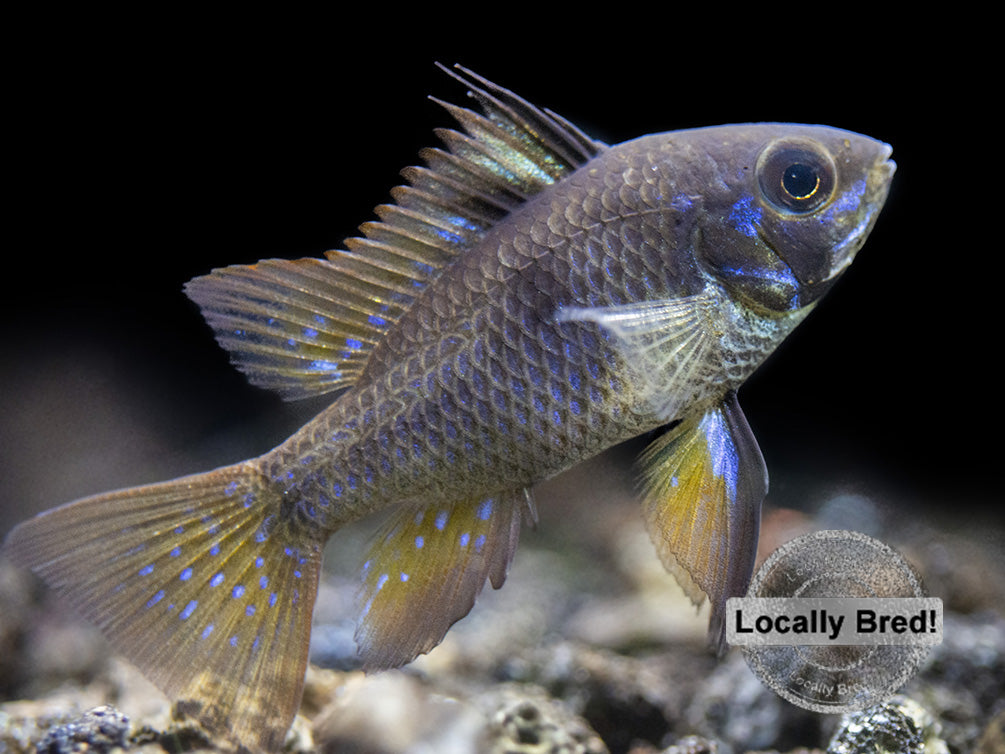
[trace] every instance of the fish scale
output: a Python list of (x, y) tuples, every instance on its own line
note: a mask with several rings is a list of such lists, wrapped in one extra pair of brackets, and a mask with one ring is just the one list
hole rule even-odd
[(185, 286), (235, 364), (253, 383), (292, 398), (331, 393), (332, 404), (280, 446), (255, 459), (180, 479), (86, 498), (46, 512), (14, 528), (5, 544), (15, 561), (32, 568), (64, 595), (187, 714), (252, 751), (278, 751), (300, 702), (323, 546), (345, 524), (379, 509), (390, 509), (360, 568), (355, 639), (366, 671), (396, 667), (437, 646), (453, 623), (467, 615), (485, 583), (502, 587), (525, 520), (533, 520), (532, 485), (628, 438), (662, 428), (639, 461), (641, 514), (658, 555), (695, 603), (711, 601), (710, 640), (722, 648), (726, 599), (745, 594), (752, 571), (768, 471), (735, 394), (743, 382), (828, 291), (862, 246), (884, 202), (894, 169), (889, 147), (865, 136), (819, 126), (749, 124), (655, 134), (612, 147), (594, 141), (568, 122), (463, 69), (450, 73), (467, 87), (482, 113), (443, 103), (461, 129), (437, 131), (444, 146), (420, 152), (426, 166), (403, 170), (405, 181), (354, 238), (321, 259), (273, 260), (215, 270)]

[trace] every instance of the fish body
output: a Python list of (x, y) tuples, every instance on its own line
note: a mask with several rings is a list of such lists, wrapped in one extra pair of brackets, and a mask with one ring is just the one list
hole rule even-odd
[(7, 540), (10, 553), (69, 596), (145, 673), (198, 719), (254, 750), (277, 750), (299, 704), (322, 547), (343, 525), (379, 509), (393, 509), (362, 567), (357, 642), (366, 669), (397, 667), (438, 644), (451, 624), (468, 613), (485, 581), (502, 586), (524, 518), (532, 517), (532, 485), (624, 440), (664, 428), (641, 459), (643, 516), (658, 553), (695, 601), (712, 601), (711, 637), (721, 643), (725, 599), (744, 594), (752, 569), (767, 470), (735, 397), (738, 388), (828, 290), (864, 242), (885, 199), (893, 171), (889, 147), (867, 137), (826, 127), (756, 124), (654, 134), (610, 148), (594, 141), (570, 124), (463, 70), (483, 114), (447, 105), (465, 131), (440, 133), (447, 148), (424, 151), (425, 167), (405, 170), (407, 181), (357, 239), (322, 259), (274, 260), (214, 271), (186, 286), (236, 364), (256, 383), (292, 397), (340, 391), (330, 406), (277, 448), (256, 459), (175, 481), (87, 498), (45, 513), (17, 527)]

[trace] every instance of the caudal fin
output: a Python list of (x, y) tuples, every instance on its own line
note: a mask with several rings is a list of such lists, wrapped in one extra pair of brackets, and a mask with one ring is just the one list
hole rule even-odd
[(103, 630), (111, 642), (167, 694), (212, 731), (222, 733), (253, 750), (278, 751), (300, 703), (321, 557), (320, 542), (294, 542), (273, 516), (279, 507), (267, 480), (249, 462), (169, 482), (89, 497), (46, 512), (17, 526), (5, 544), (14, 561), (33, 569)]

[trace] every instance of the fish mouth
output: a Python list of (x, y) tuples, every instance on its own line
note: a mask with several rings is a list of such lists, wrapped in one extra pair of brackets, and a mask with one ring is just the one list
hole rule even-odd
[(827, 282), (839, 276), (852, 262), (871, 231), (888, 195), (893, 176), (896, 170), (896, 163), (890, 159), (892, 152), (890, 145), (883, 144), (879, 155), (867, 174), (864, 203), (867, 209), (859, 222), (839, 245), (833, 249), (830, 269), (828, 275), (819, 282)]

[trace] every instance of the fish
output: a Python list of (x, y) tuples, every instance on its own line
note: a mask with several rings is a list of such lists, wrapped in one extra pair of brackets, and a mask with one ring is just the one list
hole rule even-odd
[(722, 648), (726, 599), (745, 594), (753, 569), (768, 470), (737, 399), (737, 390), (827, 293), (862, 248), (886, 200), (895, 168), (888, 144), (849, 131), (810, 124), (753, 123), (654, 133), (612, 147), (592, 138), (567, 120), (460, 66), (440, 68), (466, 88), (472, 108), (436, 100), (456, 122), (401, 175), (406, 180), (343, 247), (317, 258), (275, 259), (214, 269), (185, 286), (233, 363), (255, 384), (291, 400), (330, 394), (332, 402), (286, 441), (257, 458), (175, 480), (92, 496), (51, 509), (14, 527), (4, 546), (15, 563), (33, 570), (83, 614), (186, 714), (250, 751), (278, 751), (300, 704), (324, 546), (343, 526), (380, 510), (388, 514), (360, 566), (356, 639), (361, 667), (369, 672), (398, 667), (431, 650), (473, 606), (484, 585), (503, 586), (524, 525), (535, 522), (533, 486), (631, 437), (652, 437), (638, 464), (642, 518), (660, 559), (695, 603), (711, 602), (710, 642)]

